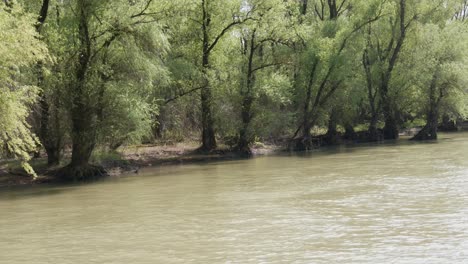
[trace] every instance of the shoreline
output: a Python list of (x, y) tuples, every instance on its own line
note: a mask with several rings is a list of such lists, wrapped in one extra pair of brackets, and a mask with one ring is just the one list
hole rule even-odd
[[(101, 158), (103, 159), (92, 163), (101, 166), (107, 171), (108, 175), (103, 178), (112, 177), (116, 177), (135, 174), (142, 168), (158, 167), (162, 166), (179, 165), (219, 161), (232, 160), (237, 160), (279, 153), (286, 151), (285, 146), (273, 145), (264, 145), (252, 148), (252, 156), (248, 157), (236, 151), (233, 151), (227, 148), (221, 148), (211, 153), (201, 153), (195, 152), (198, 146), (187, 143), (181, 143), (173, 145), (143, 145), (126, 147), (122, 150), (116, 153), (119, 157)], [(0, 161), (0, 190), (5, 188), (19, 186), (32, 186), (51, 183), (60, 183), (60, 181), (46, 174), (54, 169), (36, 169), (38, 176), (35, 180), (30, 176), (25, 174), (23, 170), (19, 168), (7, 168), (14, 162)], [(45, 158), (34, 159), (34, 163), (45, 163)]]
[[(248, 157), (221, 145), (218, 150), (208, 154), (197, 152), (198, 144), (191, 142), (184, 142), (173, 144), (155, 144), (128, 146), (123, 148), (115, 153), (107, 153), (103, 152), (94, 156), (91, 163), (101, 166), (106, 170), (108, 175), (104, 178), (110, 177), (129, 176), (133, 174), (138, 174), (140, 168), (158, 167), (163, 166), (213, 162), (217, 161), (238, 160), (278, 154), (289, 152), (299, 153), (304, 151), (292, 151), (286, 145), (274, 144), (267, 144), (259, 143), (252, 147), (252, 155)], [(34, 159), (32, 163), (38, 173), (38, 177), (34, 179), (30, 176), (26, 175), (22, 169), (18, 168), (8, 168), (8, 166), (15, 163), (11, 161), (0, 160), (0, 190), (6, 188), (18, 186), (32, 186), (46, 184), (60, 183), (60, 181), (46, 174), (57, 168), (46, 169), (45, 165), (45, 158), (43, 157), (38, 159)], [(340, 144), (332, 145), (325, 145), (309, 151), (323, 151), (342, 146), (362, 147), (372, 145), (380, 145), (393, 142), (384, 140), (377, 142), (360, 142), (344, 141)], [(409, 136), (405, 135), (395, 142), (409, 141)], [(35, 167), (34, 163), (43, 165)]]

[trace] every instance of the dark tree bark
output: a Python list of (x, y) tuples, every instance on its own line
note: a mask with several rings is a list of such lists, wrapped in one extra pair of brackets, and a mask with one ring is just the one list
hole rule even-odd
[(336, 109), (332, 108), (330, 112), (330, 116), (329, 117), (327, 134), (325, 135), (326, 143), (330, 145), (335, 145), (339, 143), (340, 142), (339, 135), (338, 130), (337, 132), (338, 118), (338, 113)]
[(439, 106), (444, 94), (443, 91), (443, 87), (439, 87), (437, 90), (438, 73), (438, 69), (434, 75), (429, 88), (429, 94), (428, 107), (426, 115), (426, 124), (421, 131), (412, 138), (414, 140), (436, 140), (438, 136), (437, 135), (439, 115)]
[(218, 42), (229, 29), (238, 23), (233, 22), (223, 29), (219, 35), (211, 42), (209, 34), (211, 23), (211, 15), (209, 12), (208, 4), (209, 0), (201, 0), (202, 12), (202, 32), (203, 36), (202, 55), (202, 70), (205, 76), (204, 86), (201, 90), (201, 101), (202, 123), (202, 145), (200, 148), (201, 151), (208, 152), (214, 150), (217, 146), (214, 127), (213, 106), (213, 97), (210, 82), (207, 76), (207, 72), (210, 67), (210, 56), (211, 52)]
[(301, 14), (304, 15), (308, 14), (307, 13), (308, 5), (308, 0), (302, 0)]
[(209, 80), (207, 76), (207, 72), (210, 66), (210, 54), (213, 47), (210, 44), (209, 29), (211, 24), (211, 20), (209, 12), (207, 6), (207, 0), (201, 0), (202, 8), (202, 13), (203, 17), (202, 28), (203, 39), (202, 54), (202, 70), (205, 76), (204, 85), (201, 90), (201, 102), (202, 124), (202, 145), (199, 150), (208, 152), (213, 150), (217, 148), (214, 126), (213, 110), (212, 108), (213, 100), (211, 88)]
[(36, 25), (36, 29), (40, 34), (43, 25), (45, 22), (47, 18), (49, 7), (49, 0), (43, 0), (41, 7), (40, 14), (39, 12), (38, 22)]
[(264, 53), (263, 46), (268, 42), (274, 43), (274, 40), (267, 37), (257, 40), (256, 29), (252, 29), (250, 36), (243, 38), (244, 48), (243, 55), (247, 57), (247, 66), (245, 70), (246, 75), (245, 84), (241, 89), (240, 93), (242, 98), (241, 117), (242, 121), (242, 125), (239, 131), (239, 136), (237, 144), (237, 148), (239, 152), (247, 156), (252, 154), (251, 148), (250, 148), (254, 140), (254, 134), (251, 128), (251, 124), (254, 117), (253, 106), (255, 99), (254, 88), (256, 77), (256, 72), (271, 67), (281, 64), (278, 62), (264, 62)]
[(385, 125), (383, 131), (385, 139), (398, 139), (399, 135), (399, 131), (398, 124), (395, 114), (395, 107), (389, 94), (389, 87), (393, 71), (403, 46), (404, 42), (406, 38), (406, 32), (411, 22), (411, 19), (407, 24), (406, 19), (406, 0), (399, 0), (399, 35), (396, 41), (395, 47), (393, 47), (393, 37), (391, 41), (390, 41), (388, 50), (392, 52), (388, 63), (388, 67), (384, 73), (382, 73), (380, 86), (379, 90), (383, 107), (383, 112), (385, 120)]
[(383, 113), (385, 117), (385, 124), (383, 129), (383, 133), (384, 139), (398, 139), (399, 137), (399, 128), (397, 120), (395, 116), (395, 112), (393, 111), (393, 107), (390, 102), (384, 102), (383, 105)]
[(201, 0), (202, 15), (202, 19), (201, 23), (202, 27), (202, 70), (205, 76), (204, 85), (201, 89), (201, 101), (202, 123), (202, 146), (198, 149), (205, 152), (208, 152), (216, 149), (217, 145), (216, 141), (214, 125), (213, 104), (212, 87), (211, 87), (209, 78), (207, 77), (207, 73), (210, 67), (210, 55), (213, 50), (226, 33), (230, 31), (235, 26), (243, 23), (248, 19), (248, 17), (241, 20), (236, 18), (225, 26), (223, 28), (219, 33), (213, 36), (210, 36), (210, 32), (212, 28), (211, 23), (211, 14), (208, 6), (210, 0)]
[(70, 164), (66, 167), (58, 171), (57, 176), (64, 180), (70, 180), (77, 181), (97, 178), (105, 175), (104, 169), (100, 167), (91, 165), (89, 162), (96, 143), (96, 123), (97, 117), (96, 110), (88, 101), (86, 88), (87, 76), (91, 62), (91, 42), (88, 24), (91, 13), (89, 0), (77, 0), (78, 34), (78, 43), (79, 47), (78, 54), (78, 61), (76, 66), (75, 75), (72, 91), (72, 106), (71, 110), (72, 128), (72, 156)]
[(90, 157), (95, 145), (95, 136), (93, 122), (93, 110), (88, 104), (85, 97), (86, 95), (86, 79), (91, 57), (91, 45), (88, 24), (88, 4), (87, 0), (80, 0), (78, 6), (79, 10), (79, 52), (78, 57), (79, 59), (75, 75), (76, 79), (75, 87), (74, 88), (72, 113), (73, 135), (72, 134), (73, 143), (72, 158), (71, 165), (75, 167), (88, 166)]
[[(210, 151), (215, 150), (217, 146), (214, 127), (214, 121), (212, 105), (213, 105), (213, 99), (211, 87), (207, 78), (206, 80), (206, 84), (201, 90), (201, 99), (202, 121), (202, 142), (201, 151)], [(209, 66), (209, 52), (205, 48), (204, 44), (203, 59), (203, 71), (206, 76)]]
[(456, 120), (452, 120), (449, 115), (445, 114), (442, 116), (442, 120), (440, 125), (439, 128), (440, 131), (449, 132), (459, 131), (458, 130), (458, 128)]
[(345, 126), (345, 132), (343, 138), (347, 140), (353, 140), (357, 139), (357, 135), (352, 124), (351, 123), (347, 123)]
[[(39, 114), (39, 129), (38, 136), (47, 154), (47, 162), (48, 166), (54, 166), (60, 164), (62, 143), (59, 122), (58, 120), (54, 120), (55, 126), (50, 125), (51, 117), (51, 111), (48, 99), (43, 89), (41, 89), (39, 96), (39, 105), (40, 109)], [(41, 35), (42, 28), (47, 18), (49, 9), (50, 1), (48, 0), (43, 0), (37, 21), (36, 30)], [(38, 86), (43, 88), (44, 80), (43, 65), (41, 61), (37, 63), (38, 75)]]
[(208, 32), (211, 22), (210, 15), (207, 10), (205, 0), (202, 0), (203, 18), (203, 45), (202, 62), (203, 72), (206, 78), (205, 82), (205, 86), (201, 90), (201, 98), (202, 120), (202, 142), (201, 151), (210, 151), (216, 149), (217, 146), (216, 141), (214, 127), (214, 123), (212, 105), (213, 101), (211, 87), (208, 78), (206, 77), (210, 64), (209, 60), (211, 51), (210, 46), (210, 41)]
[(252, 133), (250, 130), (250, 125), (253, 117), (252, 106), (254, 100), (253, 89), (255, 79), (253, 61), (257, 46), (256, 47), (255, 36), (256, 32), (254, 29), (249, 39), (244, 40), (248, 43), (250, 42), (250, 45), (247, 44), (248, 49), (247, 54), (248, 52), (247, 76), (245, 89), (241, 89), (241, 94), (243, 98), (242, 103), (241, 115), (242, 117), (242, 126), (239, 132), (238, 150), (242, 153), (249, 156), (252, 154), (250, 147), (251, 143), (252, 145), (253, 137)]
[(239, 139), (237, 148), (240, 152), (249, 156), (252, 154), (250, 147), (253, 142), (254, 137), (253, 136), (250, 127), (251, 122), (253, 118), (252, 107), (253, 101), (254, 99), (252, 95), (245, 95), (242, 104), (242, 114), (241, 112), (242, 120), (242, 126), (239, 132)]
[(310, 139), (311, 135), (310, 132), (312, 127), (312, 123), (310, 119), (311, 114), (310, 103), (311, 105), (312, 95), (313, 86), (315, 79), (315, 77), (319, 60), (315, 59), (312, 66), (308, 81), (306, 95), (304, 103), (303, 113), (302, 128), (302, 137), (306, 140)]
[(378, 141), (382, 139), (379, 132), (377, 127), (378, 117), (379, 112), (377, 105), (377, 95), (378, 89), (376, 89), (372, 77), (371, 68), (374, 63), (371, 59), (369, 55), (369, 49), (371, 45), (370, 38), (371, 30), (371, 26), (369, 25), (367, 46), (364, 51), (363, 55), (362, 64), (364, 68), (366, 78), (367, 90), (367, 95), (369, 103), (371, 114), (370, 122), (368, 132), (368, 140), (372, 142)]
[(335, 20), (338, 16), (338, 8), (336, 2), (336, 0), (328, 0), (329, 12), (330, 21), (331, 20)]
[[(313, 89), (315, 82), (314, 78), (316, 69), (320, 62), (317, 58), (312, 66), (311, 72), (308, 78), (308, 83), (306, 89), (306, 97), (304, 103), (304, 107), (302, 111), (302, 119), (299, 127), (293, 137), (291, 147), (296, 150), (307, 150), (312, 148), (314, 144), (310, 131), (317, 121), (319, 108), (324, 106), (341, 85), (342, 80), (331, 80), (332, 75), (337, 66), (334, 62), (329, 66), (325, 75), (318, 85), (317, 91), (314, 95), (313, 104), (311, 105), (313, 93)], [(357, 32), (366, 25), (375, 21), (381, 16), (379, 14), (358, 26), (343, 39), (337, 51), (337, 55), (340, 55), (346, 47), (349, 39)], [(328, 5), (330, 13), (330, 19), (337, 19), (340, 15), (348, 0), (343, 0), (339, 6), (337, 5), (335, 0), (329, 0)], [(323, 21), (325, 18), (325, 1), (320, 1), (320, 7), (316, 3), (314, 7), (316, 15)], [(302, 131), (302, 135), (300, 138), (296, 138), (297, 134)]]

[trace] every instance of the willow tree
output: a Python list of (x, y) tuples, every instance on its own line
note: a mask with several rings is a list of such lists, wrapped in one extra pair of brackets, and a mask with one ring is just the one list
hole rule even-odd
[(324, 115), (324, 111), (336, 92), (341, 90), (344, 86), (342, 85), (349, 68), (353, 66), (348, 63), (347, 56), (351, 55), (350, 46), (359, 31), (368, 24), (380, 18), (383, 4), (378, 1), (355, 1), (352, 6), (345, 0), (343, 1), (317, 1), (310, 5), (301, 5), (301, 12), (299, 16), (298, 31), (303, 47), (299, 55), (295, 86), (298, 90), (300, 110), (300, 125), (294, 137), (300, 132), (300, 136), (295, 139), (294, 149), (308, 149), (313, 146), (311, 130)]
[[(287, 89), (288, 85), (287, 71), (280, 66), (287, 64), (290, 51), (287, 45), (290, 39), (294, 37), (288, 30), (288, 26), (293, 22), (287, 17), (287, 4), (283, 1), (270, 0), (268, 1), (246, 1), (245, 4), (244, 12), (251, 12), (251, 16), (252, 20), (242, 26), (238, 33), (240, 37), (238, 53), (234, 53), (237, 57), (241, 58), (240, 62), (241, 67), (240, 74), (240, 109), (241, 123), (238, 135), (237, 149), (242, 153), (249, 155), (252, 153), (250, 147), (254, 140), (255, 136), (255, 132), (252, 126), (252, 122), (256, 113), (254, 109), (256, 101), (260, 94), (269, 94), (268, 90)], [(272, 79), (277, 82), (274, 86), (266, 79)], [(284, 49), (288, 53), (286, 56)]]
[(36, 100), (39, 91), (34, 82), (29, 77), (33, 74), (30, 70), (38, 61), (46, 59), (47, 51), (45, 45), (38, 40), (38, 36), (34, 26), (37, 18), (34, 15), (27, 13), (17, 4), (2, 1), (0, 4), (0, 33), (0, 154), (9, 154), (22, 161), (23, 166), (29, 173), (34, 174), (34, 172), (27, 162), (30, 158), (30, 153), (36, 151), (38, 144), (36, 136), (31, 133), (29, 125), (26, 120), (31, 111), (31, 106)]
[[(405, 60), (417, 53), (424, 52), (425, 47), (418, 46), (413, 43), (408, 43), (408, 39), (415, 38), (420, 26), (437, 21), (437, 23), (445, 23), (454, 14), (442, 15), (455, 3), (442, 0), (419, 1), (405, 0), (386, 1), (384, 12), (388, 15), (372, 23), (362, 31), (365, 36), (365, 46), (362, 56), (362, 65), (365, 75), (368, 93), (368, 100), (371, 111), (371, 119), (369, 129), (370, 140), (374, 141), (382, 138), (389, 139), (397, 139), (399, 135), (399, 127), (402, 122), (402, 115), (410, 115), (407, 108), (403, 110), (405, 102), (408, 106), (413, 97), (410, 91), (413, 83), (419, 81), (411, 77), (412, 70), (422, 66), (426, 67), (426, 62), (421, 61), (419, 65), (415, 65), (415, 61)], [(380, 115), (383, 115), (384, 126), (382, 136), (377, 131), (377, 122)], [(434, 46), (439, 46), (438, 42), (427, 42), (427, 49), (431, 50)]]
[(444, 110), (454, 112), (459, 116), (466, 117), (466, 107), (458, 107), (467, 104), (467, 94), (466, 87), (467, 83), (468, 61), (468, 28), (462, 22), (449, 20), (449, 17), (445, 16), (445, 19), (437, 24), (433, 22), (421, 26), (415, 41), (415, 45), (425, 48), (418, 49), (412, 54), (411, 58), (415, 62), (413, 83), (417, 86), (419, 93), (418, 99), (416, 102), (424, 114), (426, 120), (426, 124), (423, 128), (413, 139), (418, 140), (432, 140), (437, 139), (437, 131), (441, 115)]
[(152, 0), (142, 1), (106, 1), (76, 0), (63, 7), (62, 13), (64, 22), (58, 25), (59, 32), (66, 35), (56, 39), (67, 51), (63, 53), (62, 61), (65, 99), (71, 122), (72, 155), (70, 164), (57, 174), (63, 178), (76, 180), (98, 176), (104, 173), (103, 169), (89, 164), (92, 153), (99, 141), (109, 139), (110, 135), (119, 142), (130, 137), (140, 137), (144, 132), (151, 133), (152, 112), (155, 110), (148, 95), (156, 79), (166, 75), (162, 62), (167, 50), (168, 43), (158, 24), (156, 5)]
[[(50, 85), (46, 85), (46, 79), (54, 78), (60, 74), (56, 71), (50, 75), (45, 73), (52, 69), (51, 62), (46, 63), (43, 61), (39, 61), (36, 66), (37, 76), (37, 85), (40, 89), (37, 106), (33, 116), (37, 121), (33, 123), (33, 130), (35, 130), (47, 155), (47, 162), (48, 166), (52, 166), (59, 165), (61, 158), (61, 151), (63, 143), (62, 139), (63, 137), (60, 133), (61, 120), (57, 118), (58, 112), (57, 103), (51, 105), (50, 101), (57, 101), (58, 97), (56, 91), (51, 91)], [(58, 11), (58, 3), (53, 3), (49, 0), (42, 0), (40, 3), (36, 2), (24, 1), (25, 8), (29, 10), (29, 12), (37, 14), (36, 30), (42, 40), (46, 39), (42, 33), (51, 13), (57, 15), (54, 20), (57, 24), (59, 20), (59, 12), (49, 12), (54, 5)], [(45, 42), (51, 50), (54, 50), (54, 55), (57, 55), (56, 49), (50, 41)]]
[(184, 57), (187, 61), (191, 61), (193, 66), (200, 72), (196, 86), (200, 86), (200, 99), (201, 121), (201, 151), (211, 151), (217, 148), (215, 129), (215, 121), (214, 108), (215, 104), (213, 96), (213, 85), (216, 81), (216, 73), (217, 69), (213, 69), (212, 64), (216, 51), (222, 42), (235, 28), (249, 20), (251, 12), (243, 12), (244, 5), (244, 1), (240, 0), (227, 1), (215, 0), (200, 0), (194, 1), (190, 0), (188, 1), (179, 1), (177, 12), (174, 17), (178, 21), (170, 20), (177, 25), (172, 25), (180, 30), (176, 34), (175, 38), (184, 40), (177, 49), (180, 55)]

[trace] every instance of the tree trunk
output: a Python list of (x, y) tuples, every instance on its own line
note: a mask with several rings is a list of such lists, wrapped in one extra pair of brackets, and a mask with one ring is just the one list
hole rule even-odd
[(337, 129), (337, 124), (338, 114), (335, 108), (334, 107), (331, 111), (328, 124), (328, 129), (327, 133), (325, 137), (328, 144), (333, 145), (335, 145), (339, 143), (339, 135)]
[(308, 14), (307, 13), (308, 5), (308, 0), (302, 0), (301, 14), (304, 15)]
[(311, 105), (313, 85), (315, 81), (315, 77), (319, 60), (315, 59), (310, 72), (308, 81), (306, 89), (306, 93), (302, 113), (302, 126), (301, 124), (302, 129), (301, 138), (295, 139), (294, 142), (294, 149), (299, 151), (308, 150), (312, 148), (312, 139), (311, 130), (313, 126), (314, 121), (311, 121), (311, 115), (315, 114), (311, 112)]
[(336, 0), (328, 0), (329, 11), (330, 19), (331, 20), (336, 20), (338, 16), (338, 10), (336, 2)]
[(448, 132), (458, 131), (458, 129), (456, 121), (451, 119), (446, 113), (442, 118), (442, 121), (438, 129), (441, 131)]
[(253, 143), (254, 137), (250, 127), (253, 116), (252, 107), (254, 99), (253, 92), (255, 77), (253, 65), (254, 56), (256, 49), (255, 42), (255, 38), (256, 30), (254, 29), (251, 35), (250, 40), (250, 44), (248, 56), (246, 83), (246, 91), (241, 91), (243, 98), (241, 114), (242, 116), (242, 127), (239, 132), (238, 150), (249, 157), (252, 153), (250, 146)]
[(210, 26), (211, 20), (206, 5), (205, 0), (202, 0), (203, 20), (202, 30), (203, 32), (203, 40), (202, 63), (202, 67), (205, 80), (205, 86), (201, 90), (201, 100), (202, 122), (202, 145), (200, 148), (201, 151), (208, 152), (213, 150), (217, 147), (214, 128), (214, 121), (212, 107), (213, 102), (213, 98), (209, 79), (207, 75), (207, 72), (210, 66), (209, 60), (210, 52), (211, 52), (210, 45), (210, 41), (208, 31)]
[(437, 95), (437, 86), (438, 74), (439, 70), (437, 69), (433, 77), (431, 84), (429, 88), (429, 99), (428, 110), (426, 120), (427, 121), (425, 127), (416, 135), (411, 140), (436, 140), (437, 138), (438, 121), (439, 115), (439, 105), (443, 95), (441, 91), (439, 95)]
[(54, 147), (52, 148), (46, 148), (47, 158), (47, 164), (49, 167), (54, 166), (60, 165), (61, 155), (60, 151), (61, 152), (60, 148)]
[(208, 85), (202, 89), (201, 92), (202, 117), (202, 145), (200, 149), (208, 152), (216, 149), (217, 145), (215, 136), (214, 125), (214, 121), (212, 111), (212, 101), (213, 101), (211, 89)]
[[(61, 156), (60, 154), (61, 150), (61, 136), (59, 131), (52, 131), (52, 128), (50, 126), (50, 106), (48, 102), (48, 99), (44, 91), (42, 90), (39, 95), (40, 116), (39, 121), (39, 132), (38, 136), (47, 154), (47, 161), (48, 166), (54, 166), (59, 164)], [(41, 34), (42, 27), (45, 22), (47, 18), (49, 7), (49, 0), (43, 0), (41, 8), (36, 26), (36, 31)], [(43, 64), (40, 60), (37, 64), (38, 72), (38, 86), (43, 88), (44, 80)], [(59, 122), (56, 119), (55, 122)]]
[(388, 95), (388, 89), (391, 73), (392, 72), (387, 72), (383, 78), (382, 83), (380, 89), (381, 101), (383, 105), (383, 113), (385, 120), (385, 124), (383, 129), (383, 133), (384, 139), (388, 139), (393, 140), (399, 138), (399, 130), (396, 118), (395, 119), (394, 107), (391, 101), (392, 100)]
[(413, 140), (436, 140), (438, 136), (437, 136), (438, 116), (437, 110), (433, 110), (428, 114), (427, 118), (427, 122), (423, 129), (416, 135), (411, 139)]
[(348, 124), (345, 125), (345, 129), (344, 138), (348, 140), (355, 140), (357, 137), (356, 133), (354, 129), (353, 125), (348, 123)]
[(373, 142), (378, 141), (382, 139), (377, 127), (378, 117), (378, 108), (376, 104), (377, 92), (378, 91), (375, 86), (372, 77), (371, 68), (374, 63), (375, 62), (370, 60), (368, 49), (371, 45), (371, 38), (370, 40), (371, 32), (371, 26), (369, 25), (368, 31), (367, 46), (364, 51), (363, 56), (362, 62), (366, 75), (367, 91), (367, 95), (369, 102), (371, 118), (369, 127), (368, 132), (368, 141)]
[(377, 127), (377, 116), (374, 114), (372, 114), (372, 115), (368, 131), (369, 136), (368, 140), (371, 142), (374, 142), (382, 140), (382, 136), (381, 136)]
[(72, 154), (71, 163), (66, 167), (58, 171), (57, 176), (66, 181), (78, 181), (98, 178), (106, 174), (103, 168), (89, 164), (90, 158), (96, 142), (96, 124), (97, 114), (95, 108), (93, 108), (88, 100), (86, 88), (87, 76), (91, 61), (91, 41), (88, 28), (88, 23), (90, 12), (89, 8), (90, 6), (89, 0), (78, 0), (77, 4), (79, 28), (78, 29), (79, 49), (77, 66), (75, 74), (75, 81), (72, 92), (72, 99), (73, 105), (71, 110), (72, 128)]
[(242, 128), (240, 129), (239, 136), (238, 149), (240, 152), (249, 156), (252, 154), (250, 147), (253, 141), (253, 137), (251, 132), (250, 125), (253, 116), (251, 110), (252, 105), (253, 101), (253, 97), (248, 95), (243, 99), (242, 108)]
[(399, 137), (399, 130), (398, 125), (393, 113), (388, 108), (384, 107), (385, 123), (383, 130), (384, 139), (391, 139), (391, 140), (400, 138)]
[(385, 118), (384, 135), (384, 139), (398, 139), (399, 135), (398, 124), (395, 115), (394, 107), (388, 94), (390, 81), (392, 76), (392, 74), (406, 38), (406, 33), (408, 26), (409, 28), (410, 23), (406, 23), (406, 0), (399, 0), (399, 35), (397, 39), (396, 44), (391, 55), (386, 72), (382, 74), (382, 82), (380, 88), (381, 95), (383, 106), (383, 113)]

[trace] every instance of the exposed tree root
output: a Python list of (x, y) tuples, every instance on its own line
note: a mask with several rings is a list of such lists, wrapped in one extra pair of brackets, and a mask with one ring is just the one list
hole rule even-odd
[(432, 128), (426, 125), (421, 131), (412, 138), (410, 139), (413, 140), (421, 141), (426, 140), (436, 140), (437, 138), (437, 132), (435, 128)]

